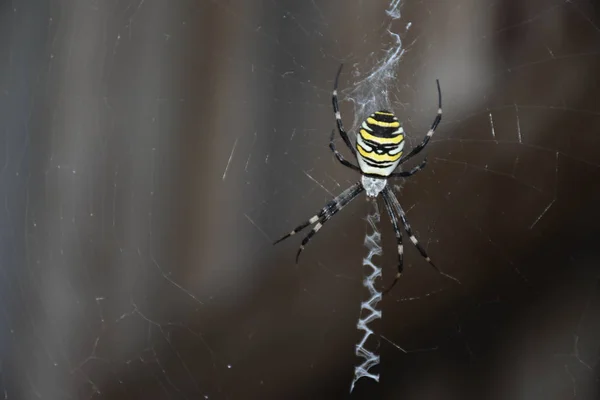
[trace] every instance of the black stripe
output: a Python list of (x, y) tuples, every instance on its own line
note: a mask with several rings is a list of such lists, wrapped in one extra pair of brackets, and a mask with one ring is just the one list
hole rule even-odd
[[(390, 138), (398, 136), (395, 132), (402, 126), (391, 128), (393, 127), (383, 127), (372, 124), (366, 121), (366, 125), (370, 128), (369, 134), (376, 137), (386, 138)], [(399, 122), (397, 121), (384, 121), (380, 119), (378, 121), (385, 122)]]
[[(396, 118), (392, 115), (384, 115), (373, 113), (370, 117), (378, 121), (385, 122), (392, 122), (397, 121), (393, 118)], [(391, 112), (384, 110), (380, 110), (380, 112), (384, 112), (387, 113), (392, 114)]]
[(380, 143), (375, 142), (368, 140), (366, 140), (361, 134), (361, 138), (365, 144), (369, 145), (370, 147), (377, 148), (380, 146)]
[[(384, 153), (380, 153), (374, 150), (370, 151), (369, 151), (363, 147), (358, 143), (355, 145), (360, 152), (359, 147), (363, 149), (366, 152), (370, 154), (372, 153), (378, 155), (383, 155), (394, 156), (391, 154), (389, 154), (389, 151), (385, 151)], [(389, 163), (389, 161), (374, 161), (372, 162), (383, 163)], [(360, 156), (364, 158), (367, 158), (361, 154)], [(376, 149), (378, 150), (381, 148), (380, 147)]]
[(373, 167), (382, 168), (386, 168), (391, 166), (395, 163), (394, 162), (388, 163), (390, 162), (379, 162), (363, 157), (362, 156), (362, 160), (368, 165)]
[(382, 144), (368, 140), (365, 140), (361, 134), (361, 139), (363, 142), (371, 147), (381, 149), (385, 151), (387, 153), (392, 150), (397, 149), (404, 141), (404, 139), (402, 140), (397, 144)]
[[(389, 156), (393, 156), (394, 155), (388, 153), (390, 152), (388, 151), (396, 149), (398, 146), (394, 146), (390, 148), (384, 148), (386, 147), (380, 146), (372, 146), (376, 148), (371, 151), (368, 151), (358, 143), (356, 145), (357, 149), (357, 151), (360, 146), (365, 152), (369, 153), (373, 153), (378, 155), (382, 155), (384, 154)], [(390, 163), (389, 161), (377, 161), (373, 160), (372, 162), (384, 165), (382, 164)], [(378, 149), (382, 149), (387, 150), (382, 154), (378, 153), (375, 149), (380, 150)], [(362, 155), (363, 154), (358, 153), (364, 159), (368, 158)], [(396, 161), (393, 161), (390, 165), (394, 163)]]

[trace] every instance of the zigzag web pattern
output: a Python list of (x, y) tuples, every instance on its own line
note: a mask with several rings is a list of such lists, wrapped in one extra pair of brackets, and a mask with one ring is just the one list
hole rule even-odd
[(368, 250), (368, 254), (363, 260), (363, 266), (370, 267), (370, 274), (366, 276), (363, 281), (363, 285), (369, 292), (369, 299), (361, 304), (360, 316), (357, 325), (357, 329), (364, 332), (362, 338), (355, 348), (355, 354), (363, 359), (361, 363), (355, 367), (353, 379), (351, 385), (350, 392), (352, 392), (356, 383), (360, 378), (364, 377), (379, 381), (379, 374), (375, 374), (370, 372), (372, 368), (378, 365), (380, 361), (380, 357), (372, 351), (368, 350), (365, 346), (373, 332), (368, 325), (377, 319), (381, 319), (382, 315), (381, 311), (377, 309), (377, 304), (382, 300), (382, 294), (375, 286), (376, 279), (382, 277), (382, 269), (373, 262), (373, 256), (382, 256), (381, 236), (377, 228), (380, 219), (380, 215), (376, 198), (367, 198), (371, 206), (371, 212), (366, 218), (368, 225), (364, 243)]

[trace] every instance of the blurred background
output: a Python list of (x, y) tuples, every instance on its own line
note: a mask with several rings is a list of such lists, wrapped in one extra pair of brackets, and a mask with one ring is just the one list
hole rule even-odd
[[(58, 0), (0, 1), (0, 395), (7, 399), (544, 399), (595, 399), (600, 385), (600, 101), (600, 18), (598, 4), (585, 0), (397, 1)], [(399, 37), (406, 52), (384, 72), (389, 80), (380, 94), (403, 122), (412, 146), (424, 136), (437, 110), (435, 79), (440, 78), (444, 101), (444, 118), (427, 150), (428, 168), (397, 184), (397, 194), (418, 237), (439, 267), (463, 282), (461, 286), (436, 274), (412, 246), (406, 245), (405, 272), (397, 287), (380, 303), (384, 318), (377, 324), (380, 384), (364, 379), (349, 393), (360, 335), (355, 327), (361, 304), (369, 296), (363, 286), (367, 205), (363, 195), (334, 217), (308, 245), (297, 266), (294, 261), (301, 234), (273, 247), (272, 242), (312, 215), (360, 177), (336, 162), (327, 146), (334, 120), (330, 99), (335, 72), (342, 61), (346, 65), (340, 80), (341, 109), (348, 128), (360, 121), (368, 87), (358, 86), (397, 49)], [(381, 220), (383, 285), (392, 282), (397, 262), (395, 237), (388, 218)], [(347, 157), (351, 156), (338, 137), (337, 145)]]

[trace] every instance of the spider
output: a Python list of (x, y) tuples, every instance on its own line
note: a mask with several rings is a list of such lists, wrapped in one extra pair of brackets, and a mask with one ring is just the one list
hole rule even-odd
[(361, 181), (354, 184), (330, 201), (316, 214), (274, 243), (278, 243), (297, 233), (310, 225), (316, 224), (303, 240), (296, 255), (296, 262), (307, 244), (329, 219), (364, 191), (368, 197), (377, 198), (381, 193), (396, 235), (398, 255), (398, 270), (393, 282), (384, 293), (389, 292), (398, 281), (403, 271), (403, 241), (398, 219), (399, 218), (411, 241), (428, 263), (440, 274), (455, 280), (437, 268), (415, 236), (400, 204), (387, 182), (389, 178), (400, 177), (404, 178), (412, 176), (426, 166), (427, 158), (409, 171), (393, 172), (397, 167), (405, 163), (423, 150), (433, 135), (442, 118), (442, 100), (439, 80), (436, 79), (438, 94), (438, 110), (435, 118), (423, 141), (402, 157), (404, 144), (404, 131), (399, 121), (391, 111), (381, 110), (369, 115), (362, 124), (356, 137), (354, 148), (343, 126), (337, 95), (338, 81), (344, 64), (341, 64), (336, 74), (332, 96), (333, 109), (339, 134), (358, 162), (358, 166), (348, 161), (338, 152), (333, 141), (335, 130), (331, 132), (329, 147), (339, 162), (346, 167), (361, 173)]

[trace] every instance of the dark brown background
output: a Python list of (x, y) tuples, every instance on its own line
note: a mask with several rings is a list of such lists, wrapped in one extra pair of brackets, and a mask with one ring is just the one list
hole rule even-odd
[[(359, 178), (336, 163), (326, 145), (334, 121), (329, 100), (334, 72), (342, 60), (348, 65), (341, 79), (342, 99), (394, 42), (385, 30), (401, 33), (407, 52), (395, 70), (397, 76), (388, 96), (414, 141), (423, 135), (436, 111), (435, 77), (441, 78), (445, 117), (428, 149), (429, 167), (404, 183), (398, 195), (419, 237), (439, 266), (462, 281), (461, 287), (438, 277), (408, 245), (405, 275), (393, 293), (382, 301), (381, 384), (360, 380), (353, 398), (424, 399), (594, 399), (599, 377), (600, 319), (599, 254), (600, 190), (600, 19), (597, 6), (587, 1), (405, 1), (401, 19), (392, 23), (380, 1), (221, 1), (201, 0), (19, 1), (0, 2), (0, 395), (8, 399), (327, 399), (347, 397), (354, 367), (358, 309), (367, 294), (362, 286), (366, 203), (363, 196), (332, 220), (308, 246), (298, 266), (293, 263), (300, 236), (273, 247), (272, 241), (318, 210), (330, 198)], [(388, 220), (382, 221), (384, 282), (392, 281), (396, 260), (394, 236)], [(348, 126), (353, 121), (356, 98), (341, 104)]]

